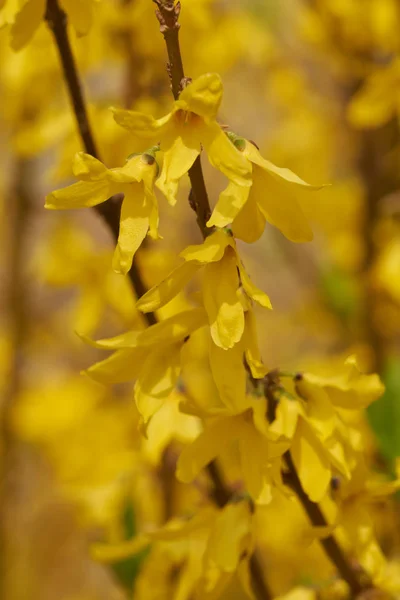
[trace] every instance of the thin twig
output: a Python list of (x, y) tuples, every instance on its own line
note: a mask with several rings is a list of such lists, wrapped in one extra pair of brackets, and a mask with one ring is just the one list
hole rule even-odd
[[(156, 15), (160, 23), (160, 30), (164, 37), (166, 44), (168, 56), (168, 71), (171, 81), (172, 92), (175, 100), (179, 99), (179, 95), (187, 81), (184, 71), (179, 42), (179, 18), (181, 6), (179, 1), (175, 4), (174, 0), (153, 0), (157, 6)], [(210, 206), (202, 169), (200, 156), (198, 156), (188, 173), (191, 184), (191, 193), (190, 204), (194, 209), (196, 213), (198, 223), (204, 237), (207, 231), (206, 224), (211, 215), (211, 210)]]
[[(98, 151), (89, 121), (81, 83), (76, 64), (72, 51), (67, 29), (67, 18), (65, 13), (60, 7), (57, 0), (47, 0), (46, 19), (54, 37), (59, 54), (68, 91), (80, 135), (86, 152), (99, 159)], [(94, 206), (97, 213), (104, 219), (116, 240), (118, 239), (121, 202), (120, 195), (112, 196), (107, 202)], [(147, 290), (139, 271), (134, 261), (129, 276), (136, 292), (139, 297)], [(153, 313), (148, 313), (144, 316), (150, 326), (157, 322)]]
[[(356, 597), (362, 592), (371, 587), (371, 584), (367, 576), (364, 572), (354, 569), (332, 534), (320, 541), (320, 542), (330, 560), (335, 566), (343, 579), (349, 586), (352, 596)], [(327, 527), (328, 523), (325, 518), (318, 504), (311, 501), (303, 488), (294, 464), (290, 451), (287, 451), (284, 455), (284, 460), (288, 470), (286, 480), (297, 496), (312, 524), (317, 527)], [(277, 400), (275, 396), (275, 391), (280, 385), (278, 371), (273, 371), (267, 375), (264, 381), (264, 393), (268, 403), (267, 412), (267, 418), (269, 422), (273, 422), (276, 417)]]

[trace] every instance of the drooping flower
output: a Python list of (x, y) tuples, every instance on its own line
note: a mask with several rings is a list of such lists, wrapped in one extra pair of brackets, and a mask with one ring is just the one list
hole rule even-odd
[(137, 407), (145, 424), (157, 411), (174, 388), (177, 382), (181, 370), (180, 353), (186, 339), (192, 332), (206, 324), (206, 315), (204, 309), (191, 309), (164, 320), (144, 330), (127, 332), (113, 338), (92, 342), (96, 347), (115, 351), (108, 358), (91, 366), (86, 372), (90, 377), (104, 384), (111, 384), (135, 380), (134, 394)]
[[(250, 298), (265, 308), (272, 308), (268, 296), (254, 285), (246, 272), (237, 252), (234, 238), (226, 230), (216, 230), (201, 244), (188, 247), (180, 254), (186, 261), (170, 273), (168, 277), (152, 288), (140, 298), (136, 307), (143, 312), (151, 312), (168, 303), (188, 282), (200, 268), (204, 267), (203, 280), (203, 301), (209, 320), (212, 339), (217, 346), (224, 349), (230, 349), (241, 340), (245, 329), (245, 319), (246, 299)], [(240, 295), (244, 292), (245, 300)]]
[(156, 240), (158, 236), (158, 206), (153, 187), (157, 174), (158, 166), (153, 153), (145, 153), (130, 158), (122, 168), (107, 169), (104, 164), (90, 155), (81, 152), (76, 154), (73, 166), (74, 173), (81, 181), (65, 188), (53, 192), (47, 196), (45, 206), (49, 209), (72, 209), (86, 207), (92, 207), (106, 201), (113, 195), (117, 193), (124, 193), (121, 210), (119, 236), (113, 259), (113, 267), (116, 272), (125, 274), (130, 270), (134, 255), (147, 234)]
[(175, 204), (179, 181), (191, 167), (203, 148), (206, 152), (209, 160), (214, 167), (218, 169), (237, 185), (247, 187), (251, 185), (251, 166), (244, 156), (234, 146), (228, 139), (216, 119), (223, 92), (222, 82), (218, 74), (208, 73), (197, 78), (184, 89), (173, 105), (171, 112), (162, 118), (157, 120), (151, 116), (128, 110), (114, 109), (114, 117), (117, 123), (132, 133), (136, 140), (143, 140), (143, 147), (159, 143), (164, 156), (162, 171), (156, 185), (165, 195), (171, 204)]
[(276, 434), (278, 440), (282, 436), (291, 440), (291, 454), (304, 490), (315, 503), (321, 501), (327, 492), (333, 472), (338, 472), (348, 481), (357, 463), (359, 449), (359, 436), (346, 421), (345, 416), (346, 411), (356, 411), (367, 406), (383, 393), (383, 387), (377, 375), (364, 375), (358, 369), (354, 357), (349, 357), (342, 372), (332, 377), (323, 377), (310, 374), (300, 375), (295, 384), (295, 397), (285, 393), (280, 396), (276, 412), (276, 418), (269, 429), (270, 435)]
[[(195, 596), (203, 598), (219, 598), (236, 573), (242, 586), (249, 598), (253, 597), (250, 581), (249, 563), (254, 547), (256, 534), (253, 513), (248, 499), (239, 499), (227, 504), (221, 510), (210, 506), (202, 507), (192, 518), (173, 518), (161, 528), (154, 531), (143, 532), (133, 539), (118, 545), (96, 545), (93, 550), (95, 556), (105, 562), (111, 562), (134, 554), (146, 544), (151, 544), (151, 551), (142, 569), (144, 577), (147, 571), (152, 572), (151, 565), (154, 561), (168, 566), (167, 570), (169, 585), (165, 586), (168, 596), (189, 600)], [(139, 589), (146, 581), (141, 582), (139, 577), (138, 585)], [(169, 575), (174, 572), (178, 573), (175, 579)]]
[(310, 226), (299, 202), (299, 198), (304, 191), (318, 190), (323, 186), (313, 186), (307, 183), (287, 168), (280, 168), (262, 157), (259, 151), (254, 144), (229, 132), (228, 136), (248, 161), (252, 171), (252, 187), (239, 186), (233, 180), (222, 193), (206, 226), (224, 227), (232, 224), (232, 230), (235, 236), (249, 243), (256, 241), (264, 231), (266, 221), (277, 227), (288, 239), (294, 242), (304, 242), (311, 241), (313, 236)]
[[(47, 0), (24, 0), (20, 1), (12, 0), (4, 0), (1, 8), (2, 12), (0, 16), (2, 22), (11, 26), (11, 46), (15, 51), (19, 50), (29, 42), (45, 16)], [(87, 33), (90, 28), (93, 17), (93, 11), (95, 0), (58, 0), (61, 8), (65, 11), (71, 23), (79, 35), (83, 35)]]

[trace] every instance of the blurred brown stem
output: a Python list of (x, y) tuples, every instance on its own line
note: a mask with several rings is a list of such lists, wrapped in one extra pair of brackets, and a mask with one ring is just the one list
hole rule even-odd
[(8, 205), (7, 219), (8, 229), (7, 233), (8, 241), (7, 248), (9, 253), (7, 263), (9, 267), (6, 286), (7, 300), (8, 363), (9, 367), (0, 406), (0, 461), (1, 466), (0, 475), (0, 597), (5, 599), (8, 595), (8, 585), (10, 574), (8, 560), (10, 542), (12, 542), (12, 532), (10, 528), (10, 507), (13, 503), (14, 485), (13, 477), (15, 464), (16, 441), (12, 425), (12, 414), (13, 408), (22, 388), (23, 348), (27, 325), (26, 296), (24, 292), (24, 272), (26, 261), (24, 249), (27, 232), (27, 220), (29, 212), (31, 199), (30, 190), (32, 183), (32, 166), (30, 161), (20, 158), (16, 165), (14, 179), (15, 183)]
[[(57, 0), (47, 0), (46, 19), (54, 37), (59, 54), (68, 91), (73, 108), (79, 132), (86, 152), (99, 159), (99, 155), (89, 121), (81, 83), (72, 51), (67, 29), (67, 18), (65, 13), (60, 7)], [(97, 213), (104, 219), (116, 240), (118, 239), (119, 229), (120, 203), (116, 197), (111, 197), (108, 201), (94, 207)], [(139, 271), (134, 261), (129, 276), (136, 292), (139, 297), (145, 293), (146, 288)], [(152, 312), (144, 315), (149, 325), (153, 325), (156, 321)]]

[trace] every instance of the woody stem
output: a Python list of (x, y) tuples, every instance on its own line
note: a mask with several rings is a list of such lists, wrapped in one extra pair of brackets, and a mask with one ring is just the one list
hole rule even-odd
[[(164, 37), (168, 55), (168, 71), (170, 76), (172, 92), (175, 100), (179, 99), (179, 95), (187, 81), (184, 72), (179, 40), (179, 25), (180, 2), (174, 3), (174, 0), (153, 0), (157, 6), (156, 14), (160, 24), (160, 30)], [(204, 237), (207, 235), (207, 228), (206, 224), (211, 215), (211, 211), (203, 174), (200, 156), (198, 156), (194, 162), (188, 173), (191, 185), (190, 204), (196, 212), (198, 224)]]
[[(69, 39), (67, 28), (67, 17), (65, 13), (60, 7), (57, 0), (47, 0), (46, 20), (53, 34), (58, 51), (70, 99), (81, 139), (86, 152), (99, 159), (98, 151), (89, 121), (81, 82)], [(119, 231), (120, 207), (120, 195), (112, 197), (106, 202), (94, 207), (97, 213), (103, 218), (116, 240), (118, 239)], [(128, 275), (136, 292), (139, 297), (145, 293), (146, 288), (136, 264), (134, 262)], [(150, 326), (157, 321), (152, 313), (146, 313), (145, 318)]]
[[(358, 573), (352, 566), (332, 534), (320, 541), (321, 544), (330, 561), (334, 564), (341, 577), (348, 585), (351, 591), (352, 597), (356, 597), (367, 588), (371, 586), (368, 581), (362, 583), (360, 575), (365, 573)], [(292, 458), (289, 449), (284, 455), (284, 460), (287, 467), (287, 475), (288, 483), (297, 496), (312, 524), (316, 527), (327, 527), (328, 523), (325, 518), (321, 509), (318, 504), (310, 500), (303, 488)], [(278, 403), (274, 394), (273, 387), (276, 381), (269, 379), (267, 374), (264, 386), (264, 393), (268, 403), (267, 419), (270, 423), (276, 418), (276, 408)]]

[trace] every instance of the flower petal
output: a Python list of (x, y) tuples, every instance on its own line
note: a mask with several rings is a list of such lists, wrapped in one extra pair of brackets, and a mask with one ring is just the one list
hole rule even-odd
[(204, 270), (203, 289), (203, 297), (204, 305), (208, 315), (210, 325), (211, 335), (215, 344), (225, 349), (232, 348), (242, 337), (244, 330), (244, 312), (242, 304), (237, 293), (239, 285), (237, 270), (236, 256), (233, 250), (228, 249), (220, 261), (206, 265)]
[(136, 304), (137, 309), (144, 313), (151, 312), (162, 307), (172, 300), (186, 285), (195, 274), (201, 265), (196, 264), (192, 262), (184, 262), (170, 273), (167, 277), (158, 284), (149, 290), (140, 298)]
[(22, 7), (17, 13), (13, 24), (11, 28), (11, 48), (16, 51), (19, 50), (28, 43), (39, 26), (44, 17), (46, 2), (46, 0), (26, 0)]
[(154, 415), (175, 387), (180, 371), (180, 344), (176, 344), (161, 348), (150, 353), (146, 359), (140, 372), (134, 391), (137, 408), (145, 423)]
[(176, 137), (168, 149), (164, 151), (164, 157), (162, 171), (156, 185), (163, 193), (171, 205), (176, 205), (176, 196), (180, 179), (187, 173), (197, 157), (200, 153), (200, 141), (192, 138), (194, 137), (187, 135)]
[(230, 246), (234, 247), (234, 240), (228, 233), (222, 230), (217, 230), (207, 237), (202, 244), (189, 246), (179, 254), (180, 256), (186, 260), (184, 261), (197, 261), (200, 263), (209, 263), (221, 260), (227, 247)]
[(104, 179), (108, 170), (102, 162), (96, 158), (84, 152), (79, 152), (74, 155), (72, 169), (74, 175), (78, 178), (85, 181), (94, 181)]
[(89, 377), (101, 383), (108, 385), (118, 383), (131, 381), (135, 379), (140, 371), (144, 359), (146, 355), (144, 348), (137, 348), (126, 350), (119, 350), (106, 359), (96, 363), (90, 367), (85, 372)]
[(235, 219), (232, 224), (232, 232), (235, 237), (247, 243), (245, 244), (253, 244), (261, 237), (264, 232), (266, 220), (264, 214), (260, 209), (256, 201), (257, 194), (255, 192), (257, 184), (257, 180), (254, 180), (248, 196), (247, 201)]
[(288, 183), (284, 180), (278, 180), (269, 173), (256, 165), (253, 170), (253, 193), (255, 196), (255, 200), (266, 218), (270, 223), (278, 228), (288, 239), (294, 242), (307, 242), (313, 240), (313, 234), (307, 219), (304, 214), (297, 199), (300, 194), (300, 186), (294, 186)]
[(210, 425), (195, 439), (193, 443), (184, 448), (178, 460), (176, 476), (182, 482), (187, 483), (192, 482), (207, 464), (208, 464), (227, 448), (233, 441), (240, 438), (243, 428), (243, 419), (239, 415), (238, 417), (218, 418)]
[(201, 131), (201, 141), (211, 164), (225, 175), (230, 180), (240, 185), (249, 187), (252, 183), (251, 176), (252, 169), (251, 164), (246, 158), (232, 143), (218, 124), (215, 122), (208, 124), (204, 124)]
[(260, 238), (264, 231), (266, 222), (266, 218), (256, 202), (257, 194), (257, 180), (254, 180), (246, 202), (236, 217), (232, 224), (232, 231), (235, 238), (238, 238), (249, 244), (255, 242)]
[(115, 121), (121, 126), (126, 129), (142, 142), (143, 142), (143, 151), (149, 146), (162, 141), (164, 137), (168, 132), (169, 128), (169, 124), (173, 113), (169, 113), (164, 117), (157, 120), (153, 117), (139, 112), (122, 109), (111, 108)]
[(149, 228), (149, 208), (147, 204), (144, 192), (143, 184), (131, 183), (126, 193), (121, 208), (120, 227), (117, 246), (114, 253), (112, 267), (118, 273), (127, 274), (131, 267), (134, 255), (146, 236)]
[(223, 94), (223, 87), (221, 77), (216, 73), (208, 73), (198, 77), (189, 84), (181, 93), (177, 102), (175, 103), (176, 107), (192, 112), (208, 120), (215, 120), (219, 109)]
[(246, 293), (250, 297), (262, 307), (272, 309), (272, 306), (268, 295), (258, 288), (253, 284), (243, 265), (239, 259), (238, 264), (240, 275), (241, 282)]
[(293, 441), (291, 448), (291, 452), (292, 458), (304, 490), (313, 502), (320, 502), (325, 495), (329, 487), (331, 476), (331, 469), (329, 461), (322, 445), (312, 431), (311, 427), (307, 425), (303, 419), (300, 419)]
[(173, 343), (178, 341), (182, 341), (194, 331), (207, 324), (207, 316), (204, 308), (196, 308), (184, 311), (157, 323), (139, 333), (137, 343), (142, 346), (148, 346), (152, 345)]
[(81, 181), (51, 193), (46, 197), (45, 208), (50, 209), (71, 209), (87, 207), (92, 207), (105, 201), (113, 194), (111, 192), (112, 188), (110, 183), (104, 180), (98, 181)]
[(210, 340), (209, 358), (211, 371), (221, 399), (224, 404), (234, 413), (242, 411), (245, 405), (246, 393), (246, 373), (243, 361), (243, 349), (240, 344), (236, 344), (231, 350), (225, 350), (215, 344)]
[(92, 0), (60, 0), (60, 4), (67, 14), (70, 22), (76, 30), (78, 34), (85, 35), (89, 30), (91, 26), (93, 17), (93, 7)]
[(217, 203), (210, 218), (207, 223), (207, 227), (224, 227), (232, 223), (248, 199), (250, 187), (240, 186), (231, 181), (230, 181), (227, 187), (220, 195)]

